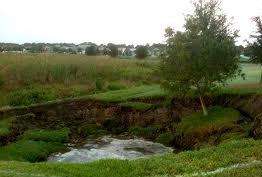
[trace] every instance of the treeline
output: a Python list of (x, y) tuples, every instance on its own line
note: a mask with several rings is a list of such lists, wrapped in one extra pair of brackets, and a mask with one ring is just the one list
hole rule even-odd
[(98, 55), (109, 55), (113, 57), (120, 56), (143, 58), (149, 56), (158, 57), (165, 46), (165, 44), (156, 44), (148, 45), (150, 44), (144, 45), (138, 45), (136, 46), (132, 45), (120, 44), (116, 44), (110, 43), (106, 45), (102, 44), (98, 45), (95, 43), (89, 42), (85, 42), (77, 45), (72, 43), (27, 43), (23, 44), (7, 43), (0, 43), (0, 52), (13, 52), (24, 53), (28, 52), (33, 53), (62, 53), (75, 54)]

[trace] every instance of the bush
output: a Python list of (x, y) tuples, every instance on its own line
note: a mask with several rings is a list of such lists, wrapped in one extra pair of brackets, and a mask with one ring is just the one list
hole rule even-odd
[(19, 106), (24, 105), (24, 106), (48, 101), (56, 99), (55, 98), (55, 96), (50, 92), (43, 89), (30, 87), (29, 88), (21, 89), (15, 91), (11, 93), (8, 97), (9, 97), (8, 101), (10, 106)]
[(137, 46), (135, 52), (137, 58), (142, 59), (146, 58), (148, 55), (148, 50), (146, 46)]

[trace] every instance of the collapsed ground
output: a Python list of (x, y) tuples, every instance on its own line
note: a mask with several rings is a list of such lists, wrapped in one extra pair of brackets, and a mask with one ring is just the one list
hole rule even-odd
[[(21, 83), (24, 79), (13, 79), (14, 88), (7, 89), (11, 86), (3, 80), (3, 98), (14, 98), (2, 102), (2, 106), (10, 106), (0, 109), (0, 140), (1, 144), (0, 151), (0, 174), (7, 176), (32, 176), (37, 175), (48, 176), (52, 175), (59, 176), (68, 176), (68, 172), (74, 176), (136, 176), (170, 176), (215, 170), (220, 167), (230, 166), (239, 163), (258, 161), (262, 159), (261, 140), (252, 140), (261, 138), (262, 119), (260, 109), (262, 105), (261, 87), (253, 82), (258, 78), (253, 65), (244, 65), (247, 72), (247, 78), (246, 82), (235, 79), (230, 86), (212, 96), (207, 96), (205, 100), (209, 106), (209, 117), (203, 117), (201, 113), (198, 99), (192, 96), (184, 99), (176, 98), (167, 102), (166, 94), (154, 79), (142, 76), (135, 76), (129, 73), (127, 77), (135, 80), (120, 81), (115, 78), (115, 82), (111, 80), (113, 76), (110, 64), (117, 63), (119, 64), (117, 69), (121, 68), (126, 61), (120, 61), (116, 59), (109, 59), (109, 65), (101, 69), (107, 76), (108, 80), (97, 80), (93, 89), (86, 91), (88, 83), (84, 83), (84, 92), (76, 96), (89, 95), (71, 99), (76, 92), (72, 95), (63, 95), (61, 89), (67, 81), (73, 90), (79, 86), (80, 81), (77, 80), (79, 72), (78, 70), (75, 79), (64, 78), (62, 73), (68, 69), (56, 69), (62, 66), (71, 66), (64, 63), (64, 58), (57, 59), (61, 65), (56, 65), (53, 71), (47, 63), (49, 69), (45, 70), (49, 79), (41, 81), (37, 80), (42, 73), (33, 72), (29, 74), (28, 84)], [(120, 134), (125, 133), (159, 142), (175, 148), (177, 154), (150, 158), (145, 160), (129, 161), (108, 160), (92, 163), (88, 165), (39, 163), (33, 164), (9, 161), (16, 161), (35, 162), (44, 161), (52, 152), (62, 152), (67, 150), (66, 142), (80, 143), (87, 137), (95, 137), (107, 134)], [(238, 175), (243, 176), (252, 173), (255, 177), (260, 174), (261, 163), (256, 163), (243, 169), (236, 169), (220, 172), (220, 176)], [(127, 61), (139, 66), (149, 73), (153, 72), (150, 62)], [(62, 83), (51, 79), (59, 71), (64, 79)], [(34, 79), (38, 81), (38, 85), (31, 85)], [(196, 150), (202, 149), (199, 151), (180, 152), (186, 150)], [(102, 75), (97, 70), (91, 72)], [(54, 88), (47, 86), (45, 84), (53, 85)], [(59, 98), (62, 100), (49, 101)], [(142, 86), (133, 87), (137, 84)], [(123, 73), (128, 73), (125, 69)], [(27, 106), (39, 102), (35, 105)], [(50, 101), (46, 103), (41, 102)]]

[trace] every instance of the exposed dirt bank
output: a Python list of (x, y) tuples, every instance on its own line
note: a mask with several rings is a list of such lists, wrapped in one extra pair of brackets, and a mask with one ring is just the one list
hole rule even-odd
[[(0, 141), (5, 143), (14, 139), (14, 137), (24, 132), (25, 130), (35, 128), (55, 128), (70, 127), (73, 137), (81, 136), (81, 127), (86, 124), (95, 124), (105, 126), (110, 130), (118, 132), (125, 131), (129, 127), (144, 127), (152, 125), (160, 125), (167, 128), (172, 123), (177, 122), (183, 117), (201, 109), (198, 98), (187, 98), (185, 99), (174, 99), (172, 105), (168, 108), (161, 106), (157, 106), (149, 110), (145, 111), (132, 110), (131, 108), (125, 108), (115, 104), (104, 103), (86, 99), (71, 99), (43, 104), (34, 105), (26, 107), (19, 107), (0, 110), (0, 120), (9, 117), (16, 117), (12, 133), (7, 137), (2, 137)], [(208, 105), (218, 105), (235, 108), (241, 112), (244, 116), (252, 121), (252, 129), (251, 134), (256, 138), (262, 138), (262, 96), (256, 95), (223, 95), (211, 98), (207, 97), (205, 99)], [(151, 100), (151, 102), (155, 102), (158, 104), (162, 102), (158, 100)], [(150, 100), (146, 100), (148, 103)]]

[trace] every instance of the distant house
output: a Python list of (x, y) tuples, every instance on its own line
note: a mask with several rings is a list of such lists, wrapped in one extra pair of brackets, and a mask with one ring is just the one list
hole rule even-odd
[(242, 54), (241, 53), (239, 60), (243, 62), (249, 62), (250, 61), (250, 57), (246, 56)]

